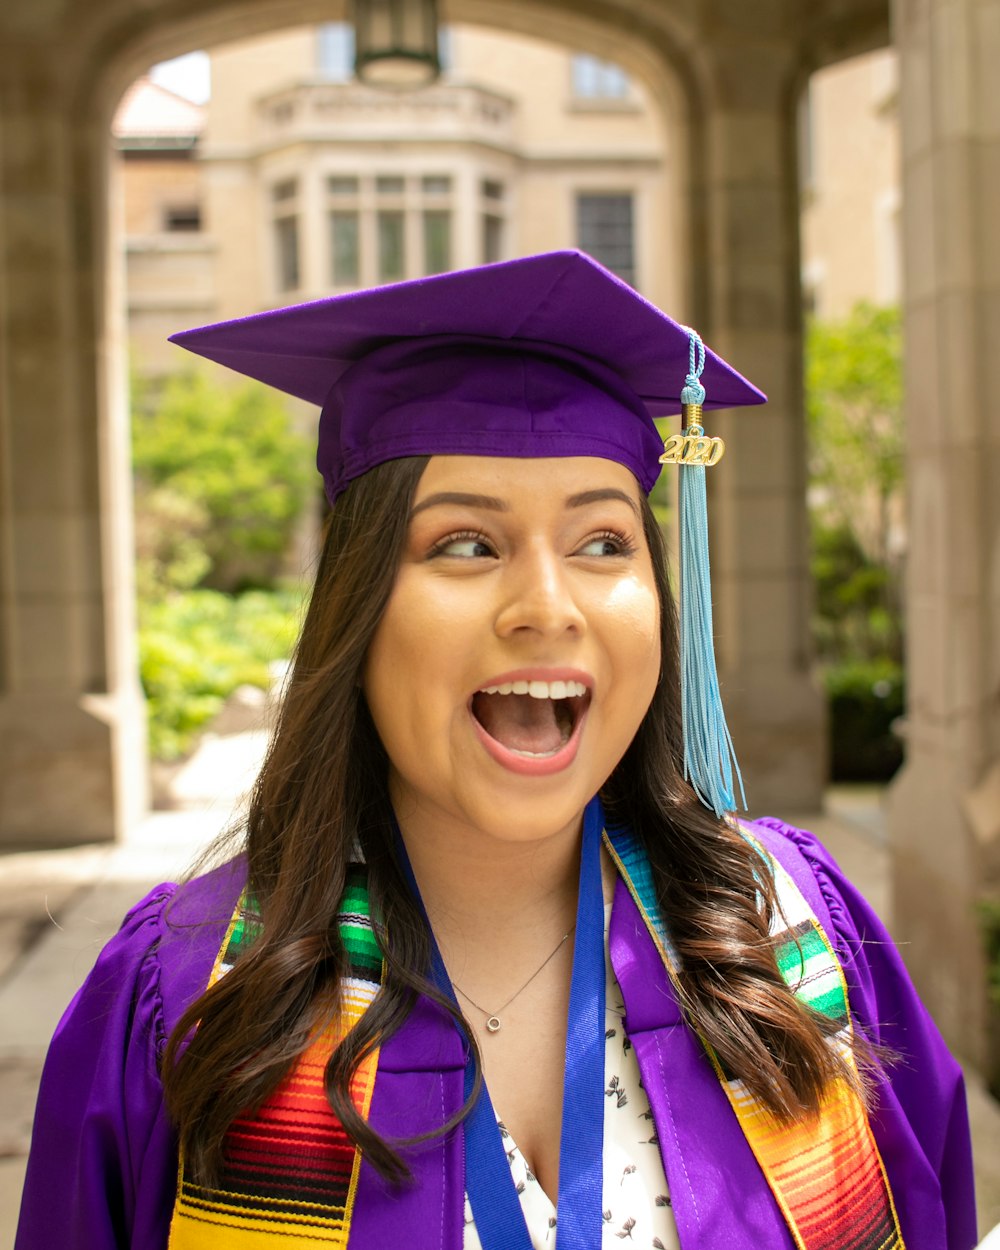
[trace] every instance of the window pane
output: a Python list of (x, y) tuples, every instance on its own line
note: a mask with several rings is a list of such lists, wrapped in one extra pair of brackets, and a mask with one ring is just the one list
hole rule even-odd
[(353, 77), (354, 67), (355, 46), (353, 25), (346, 22), (335, 22), (320, 25), (317, 32), (317, 57), (320, 74), (325, 78), (336, 81), (348, 81)]
[(404, 190), (404, 179), (400, 176), (381, 175), (376, 178), (376, 190), (378, 194), (397, 195), (402, 195)]
[(571, 66), (572, 86), (573, 95), (578, 98), (593, 98), (597, 92), (597, 63), (593, 57), (582, 55), (573, 55)]
[(335, 286), (356, 285), (360, 282), (359, 241), (359, 218), (356, 212), (335, 211), (330, 213), (330, 231), (332, 264), (331, 271), (332, 281)]
[(297, 194), (297, 181), (294, 179), (288, 179), (275, 184), (272, 188), (272, 200), (276, 203), (285, 202), (295, 198)]
[(200, 206), (196, 204), (167, 206), (164, 210), (163, 229), (169, 232), (176, 232), (199, 231), (201, 227), (201, 213)]
[(483, 179), (481, 182), (481, 193), (484, 198), (499, 201), (503, 201), (505, 192), (503, 183), (497, 180)]
[(503, 259), (503, 219), (491, 214), (484, 214), (482, 220), (482, 263), (494, 263)]
[(424, 271), (427, 275), (448, 271), (451, 267), (451, 214), (446, 211), (424, 211), (423, 218), (424, 244)]
[(298, 219), (294, 216), (286, 216), (275, 219), (274, 224), (277, 271), (276, 277), (278, 290), (282, 292), (296, 290), (299, 286), (299, 264)]
[(452, 31), (448, 26), (440, 26), (438, 30), (438, 57), (442, 73), (449, 71), (453, 68)]
[(619, 66), (606, 62), (602, 64), (601, 87), (601, 93), (604, 98), (617, 99), (623, 99), (627, 97), (629, 84), (627, 73)]
[(452, 180), (450, 176), (444, 175), (427, 175), (422, 178), (422, 191), (428, 195), (445, 195), (450, 194), (452, 187)]
[(573, 55), (571, 66), (572, 94), (579, 99), (626, 99), (629, 92), (629, 80), (627, 72), (617, 65), (586, 54)]
[(633, 228), (633, 197), (629, 194), (597, 195), (584, 194), (577, 197), (577, 236), (578, 246), (628, 283), (635, 284), (635, 271)]
[(329, 194), (337, 196), (356, 196), (359, 191), (359, 179), (355, 176), (346, 176), (334, 175), (327, 178), (327, 187)]
[(379, 211), (377, 215), (378, 265), (378, 278), (380, 282), (389, 282), (402, 280), (405, 275), (404, 230), (404, 217), (402, 212), (388, 211)]

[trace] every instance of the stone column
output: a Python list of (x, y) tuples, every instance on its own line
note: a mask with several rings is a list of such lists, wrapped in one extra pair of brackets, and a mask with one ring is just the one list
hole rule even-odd
[(812, 593), (808, 562), (798, 223), (792, 49), (762, 40), (753, 31), (757, 8), (746, 7), (747, 31), (717, 32), (703, 45), (705, 98), (694, 106), (691, 158), (692, 320), (712, 346), (769, 394), (768, 405), (709, 416), (708, 432), (725, 437), (728, 454), (709, 475), (716, 646), (725, 705), (753, 814), (820, 810), (826, 773), (824, 704), (812, 677), (809, 612)]
[(0, 38), (0, 843), (8, 845), (110, 839), (145, 801), (145, 737), (136, 673), (132, 622), (131, 523), (123, 353), (105, 313), (117, 269), (107, 258), (107, 130), (67, 98), (59, 44)]
[[(995, 0), (895, 0), (895, 37), (900, 54), (903, 173), (906, 404), (910, 522), (907, 619), (908, 667), (907, 762), (891, 790), (890, 821), (894, 865), (895, 929), (919, 988), (951, 1044), (976, 1063), (986, 1061), (986, 999), (982, 949), (975, 904), (981, 890), (1000, 884), (1000, 812), (1000, 568), (1000, 82), (994, 70), (1000, 56), (1000, 4)], [(981, 798), (975, 820), (968, 800)], [(993, 779), (992, 819), (988, 794)]]

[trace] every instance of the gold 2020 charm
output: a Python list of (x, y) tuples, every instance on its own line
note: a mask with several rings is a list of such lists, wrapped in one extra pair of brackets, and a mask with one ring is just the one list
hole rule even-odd
[(664, 453), (660, 458), (660, 463), (671, 464), (696, 465), (706, 467), (711, 467), (718, 463), (725, 451), (725, 444), (721, 438), (705, 436), (701, 425), (690, 425), (684, 433), (672, 435), (666, 440)]

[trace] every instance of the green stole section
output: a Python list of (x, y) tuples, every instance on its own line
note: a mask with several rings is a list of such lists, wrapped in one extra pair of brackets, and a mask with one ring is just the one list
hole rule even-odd
[[(348, 963), (338, 1015), (314, 1038), (276, 1090), (257, 1111), (238, 1116), (227, 1133), (224, 1168), (218, 1186), (210, 1188), (195, 1183), (181, 1159), (178, 1192), (170, 1229), (169, 1250), (262, 1250), (287, 1243), (303, 1250), (347, 1245), (360, 1165), (360, 1154), (329, 1107), (325, 1091), (325, 1068), (333, 1051), (361, 1017), (380, 989), (383, 975), (382, 955), (372, 928), (365, 866), (350, 864), (337, 920)], [(262, 931), (253, 902), (244, 895), (240, 900), (209, 982), (210, 986), (230, 970)], [(351, 1095), (361, 1115), (368, 1116), (379, 1056), (377, 1050), (362, 1061), (352, 1078)]]
[[(886, 1173), (856, 1086), (851, 1080), (838, 1079), (828, 1086), (818, 1115), (805, 1122), (779, 1124), (739, 1079), (724, 1071), (712, 1048), (701, 1039), (729, 1101), (799, 1250), (905, 1250)], [(802, 1004), (839, 1026), (828, 1042), (839, 1050), (850, 1071), (855, 1071), (852, 1046), (853, 1031), (844, 974), (827, 935), (786, 869), (771, 857), (749, 829), (739, 825), (740, 831), (773, 870), (778, 904), (770, 929), (782, 978)], [(606, 835), (606, 844), (640, 911), (670, 977), (678, 989), (679, 962), (658, 908), (652, 872), (644, 849), (631, 831), (619, 830)]]
[[(209, 1190), (193, 1184), (181, 1159), (178, 1191), (168, 1250), (263, 1250), (284, 1244), (305, 1250), (347, 1245), (361, 1157), (325, 1100), (324, 1072), (329, 1058), (378, 992), (385, 969), (372, 927), (365, 866), (351, 865), (338, 913), (339, 932), (350, 962), (339, 1015), (310, 1045), (275, 1092), (259, 1110), (236, 1119), (227, 1137), (227, 1164), (220, 1188)], [(724, 1072), (709, 1046), (705, 1048), (799, 1250), (905, 1250), (885, 1173), (861, 1101), (849, 1081), (834, 1082), (817, 1117), (806, 1124), (778, 1125), (741, 1082)], [(804, 1005), (839, 1025), (829, 1044), (837, 1046), (850, 1064), (852, 1031), (844, 975), (828, 938), (794, 881), (747, 830), (742, 830), (763, 858), (773, 866), (779, 906), (772, 932), (781, 976)], [(636, 904), (669, 976), (676, 982), (679, 963), (657, 906), (651, 867), (641, 845), (632, 834), (621, 830), (605, 834), (605, 844)], [(209, 983), (224, 975), (261, 931), (251, 903), (241, 898)], [(351, 1084), (358, 1111), (367, 1117), (377, 1072), (377, 1051), (360, 1066)]]

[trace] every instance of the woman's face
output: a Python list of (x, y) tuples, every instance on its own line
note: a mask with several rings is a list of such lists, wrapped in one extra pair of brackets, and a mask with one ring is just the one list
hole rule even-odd
[(603, 784), (627, 748), (652, 699), (660, 664), (658, 596), (640, 513), (638, 484), (625, 467), (599, 458), (513, 459), (438, 455), (430, 460), (416, 490), (401, 567), (365, 664), (363, 687), (374, 722), (389, 757), (391, 797), (402, 823), (431, 820), (510, 841), (532, 841), (575, 827), (584, 806)]

